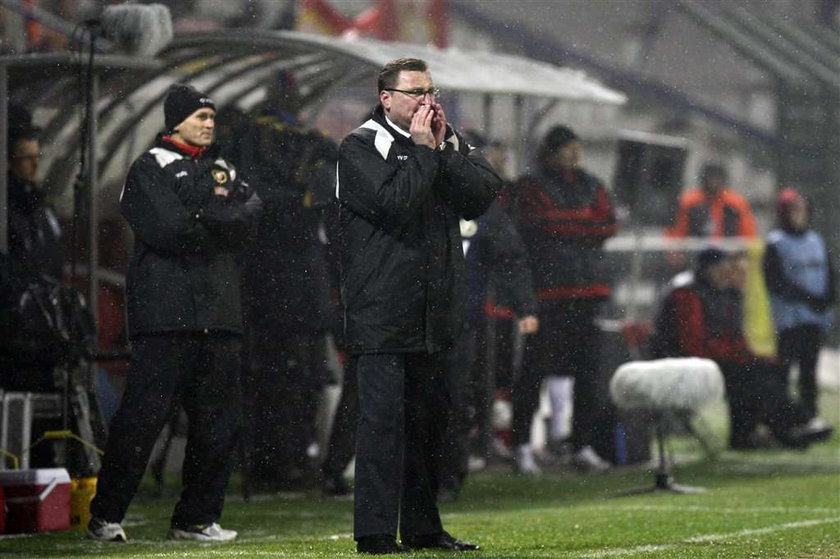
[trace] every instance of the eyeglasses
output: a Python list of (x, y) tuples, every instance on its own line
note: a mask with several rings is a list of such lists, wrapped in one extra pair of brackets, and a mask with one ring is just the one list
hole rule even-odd
[(435, 98), (439, 96), (440, 92), (439, 88), (431, 88), (426, 90), (418, 89), (410, 90), (406, 90), (391, 88), (385, 88), (386, 91), (400, 92), (416, 100), (422, 99), (425, 95), (429, 95), (430, 97)]

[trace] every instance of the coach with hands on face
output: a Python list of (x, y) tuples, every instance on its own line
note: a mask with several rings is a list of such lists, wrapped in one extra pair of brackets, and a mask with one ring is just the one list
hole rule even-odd
[(211, 99), (188, 85), (176, 84), (169, 89), (164, 104), (166, 132), (157, 138), (153, 147), (138, 157), (130, 168), (120, 200), (120, 209), (135, 235), (134, 254), (127, 275), (128, 330), (132, 345), (131, 369), (121, 404), (112, 421), (96, 495), (92, 502), (88, 536), (97, 540), (126, 541), (121, 522), (144, 473), (153, 445), (176, 404), (182, 404), (190, 423), (183, 469), (182, 493), (171, 520), (170, 538), (220, 542), (233, 540), (237, 534), (218, 525), (232, 464), (231, 457), (239, 414), (238, 382), (242, 329), (240, 293), (240, 270), (236, 255), (249, 240), (261, 201), (227, 161), (221, 158), (213, 145), (215, 126), (215, 105)]
[[(464, 264), (458, 219), (479, 217), (490, 205), (503, 184), (490, 165), (449, 126), (425, 61), (404, 57), (387, 63), (380, 72), (378, 81), (379, 103), (370, 119), (343, 139), (339, 153), (337, 195), (340, 205), (339, 222), (346, 349), (359, 377), (359, 415), (356, 466), (354, 533), (359, 553), (384, 554), (416, 549), (473, 550), (477, 545), (455, 539), (443, 530), (435, 500), (437, 491), (436, 466), (450, 402), (445, 379), (446, 360), (463, 318)], [(403, 544), (395, 541), (398, 527)]]

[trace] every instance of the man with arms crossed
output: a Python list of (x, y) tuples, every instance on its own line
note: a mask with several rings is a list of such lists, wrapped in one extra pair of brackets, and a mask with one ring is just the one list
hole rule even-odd
[[(343, 140), (339, 153), (337, 195), (340, 205), (339, 220), (345, 338), (346, 348), (359, 377), (359, 414), (356, 468), (354, 535), (359, 553), (380, 554), (405, 552), (409, 549), (475, 550), (479, 546), (456, 539), (443, 530), (436, 503), (437, 481), (436, 464), (446, 423), (449, 395), (445, 380), (446, 355), (460, 329), (463, 312), (463, 258), (458, 219), (478, 217), (490, 206), (502, 184), (488, 163), (449, 126), (425, 61), (404, 57), (387, 63), (378, 76), (379, 103), (370, 119)], [(398, 526), (403, 544), (396, 542)]]
[(157, 138), (154, 146), (135, 160), (128, 174), (120, 200), (120, 210), (135, 234), (134, 254), (127, 275), (128, 330), (132, 345), (131, 369), (119, 408), (112, 420), (96, 496), (92, 502), (88, 536), (97, 540), (126, 541), (121, 522), (143, 476), (153, 445), (176, 404), (183, 405), (190, 423), (182, 476), (182, 493), (171, 519), (170, 538), (220, 542), (233, 540), (238, 533), (218, 526), (232, 464), (231, 457), (240, 409), (238, 392), (242, 328), (240, 293), (240, 269), (236, 256), (249, 239), (260, 200), (213, 145), (215, 126), (215, 106), (212, 100), (188, 85), (176, 84), (169, 89), (164, 104), (166, 131)]

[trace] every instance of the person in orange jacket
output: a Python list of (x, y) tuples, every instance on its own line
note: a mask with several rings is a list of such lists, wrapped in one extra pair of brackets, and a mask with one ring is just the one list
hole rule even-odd
[(694, 237), (755, 237), (757, 233), (756, 222), (748, 201), (741, 194), (729, 187), (726, 169), (720, 165), (707, 163), (702, 169), (699, 186), (685, 191), (680, 197), (678, 211), (673, 226), (666, 231), (666, 235), (673, 238)]

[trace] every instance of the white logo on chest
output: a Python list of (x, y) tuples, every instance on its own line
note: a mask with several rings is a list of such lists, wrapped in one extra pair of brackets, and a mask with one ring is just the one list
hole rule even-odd
[(400, 161), (404, 161), (408, 159), (408, 155), (397, 155), (397, 159)]
[(176, 178), (180, 178), (188, 176), (190, 174), (186, 171), (182, 171), (176, 174)]

